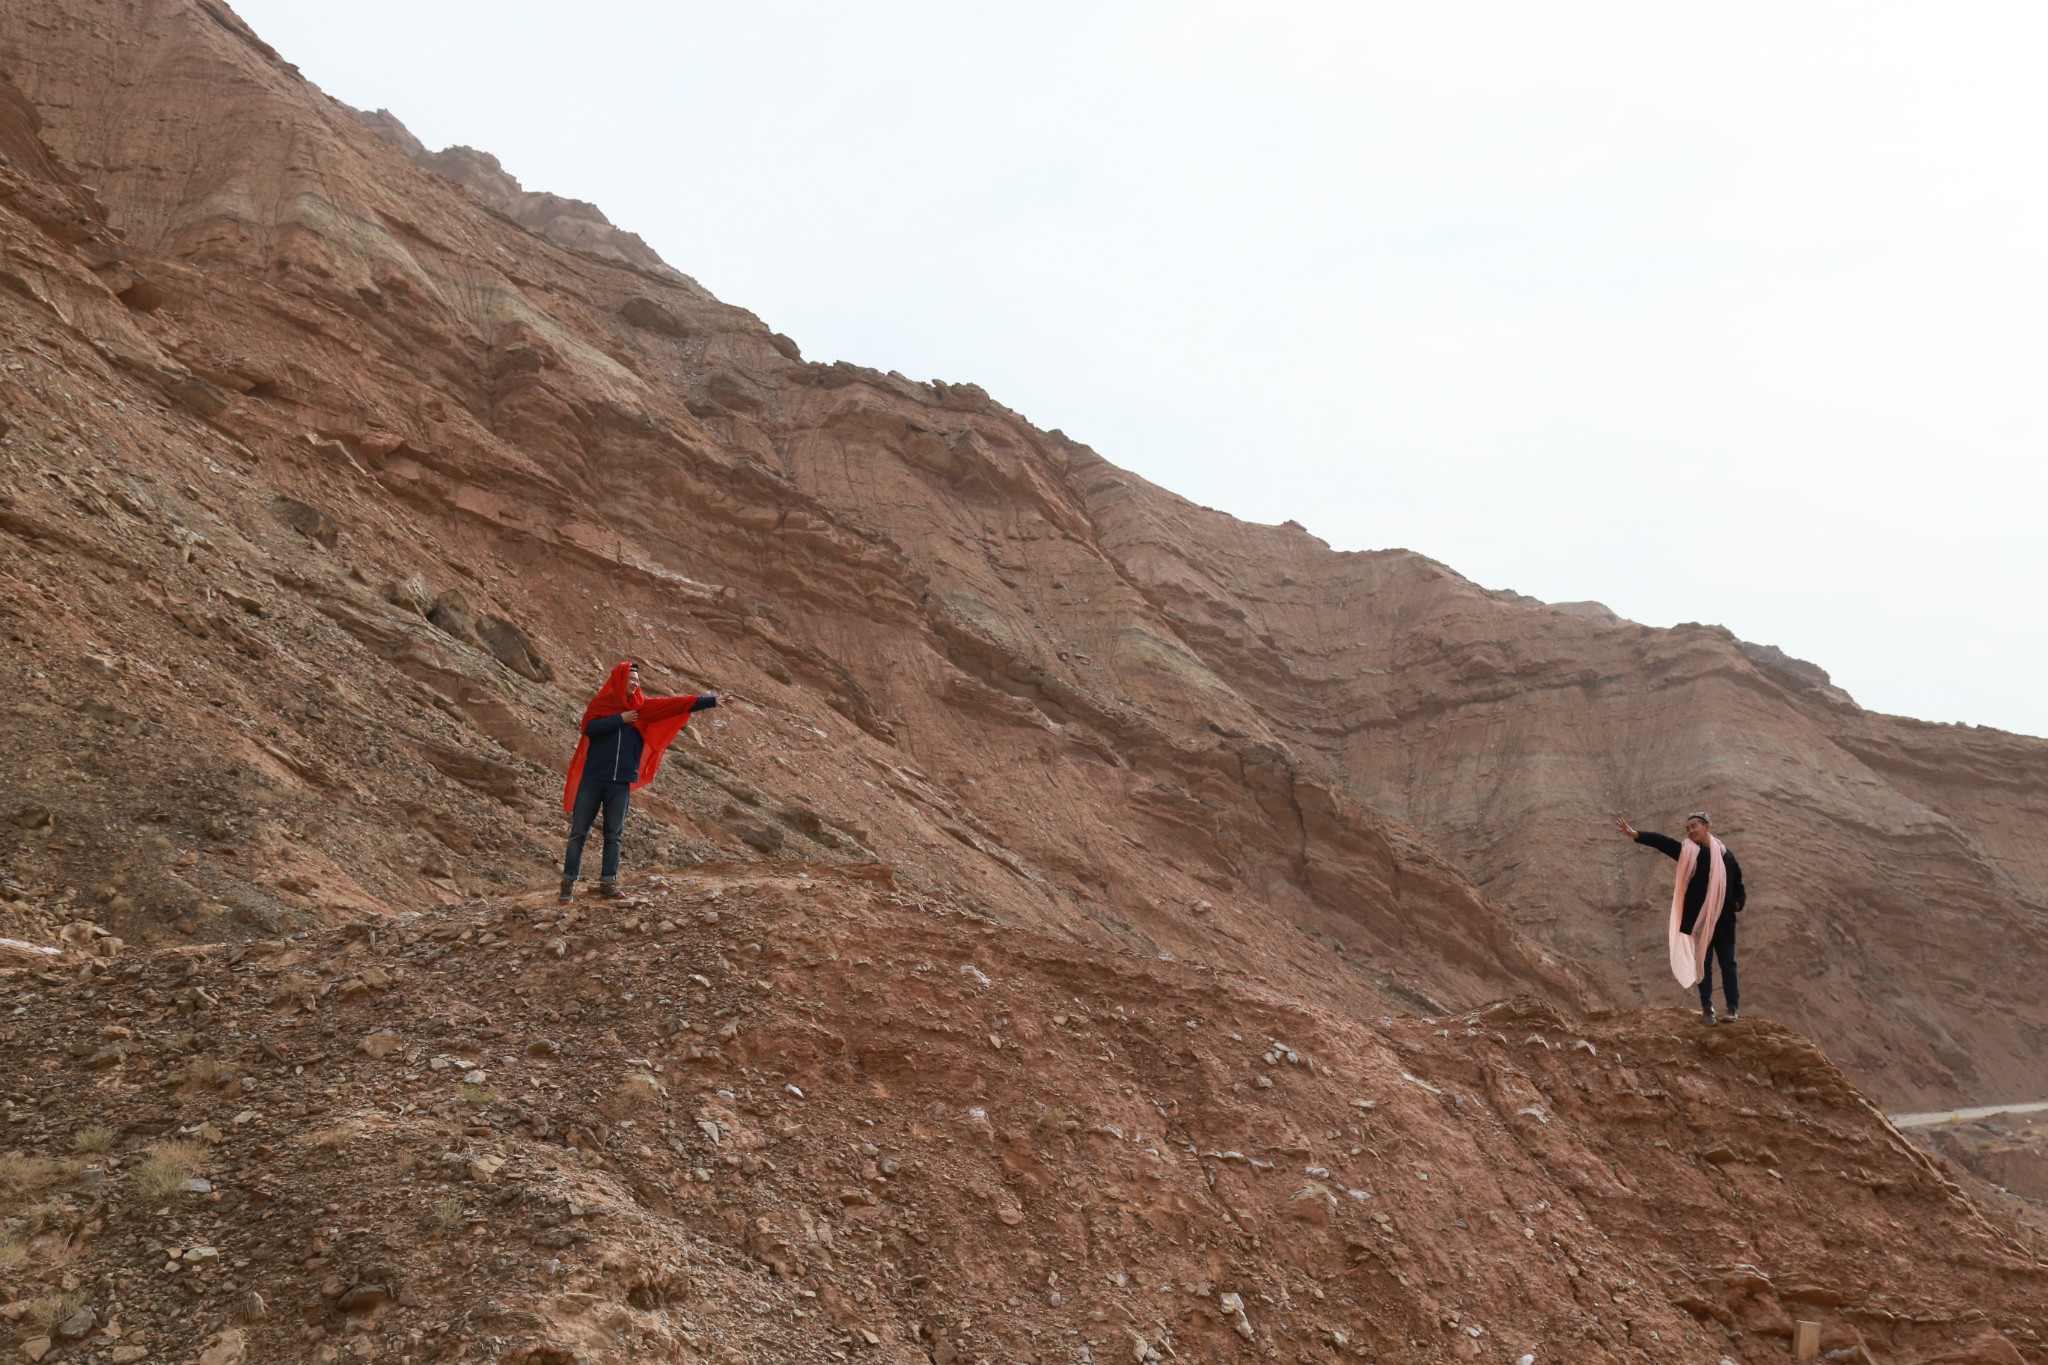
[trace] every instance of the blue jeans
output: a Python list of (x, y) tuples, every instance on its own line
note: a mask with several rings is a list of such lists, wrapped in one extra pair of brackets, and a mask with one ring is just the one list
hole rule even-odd
[(1715, 962), (1718, 957), (1721, 966), (1723, 989), (1729, 1013), (1738, 1013), (1739, 991), (1735, 946), (1735, 927), (1732, 914), (1724, 910), (1723, 916), (1716, 926), (1716, 933), (1710, 943), (1704, 964), (1703, 974), (1698, 987), (1703, 1009), (1711, 1008)]
[(573, 808), (571, 828), (562, 873), (567, 882), (577, 880), (586, 837), (601, 805), (604, 811), (602, 877), (608, 880), (618, 876), (623, 829), (630, 798), (631, 784), (624, 781), (608, 781), (585, 778), (579, 786)]

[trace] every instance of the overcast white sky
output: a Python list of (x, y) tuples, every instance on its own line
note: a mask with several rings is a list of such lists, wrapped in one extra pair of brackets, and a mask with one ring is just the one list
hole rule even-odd
[(238, 0), (239, 13), (328, 92), (359, 107), (390, 107), (431, 147), (463, 142), (494, 152), (525, 185), (592, 200), (704, 285), (798, 339), (806, 354), (984, 386), (1014, 409), (1191, 498), (1258, 521), (1298, 520), (1340, 549), (1409, 546), (1485, 583), (1556, 600), (1597, 599), (1643, 623), (1707, 620), (1823, 665), (1867, 707), (2048, 735), (2048, 536), (2043, 533), (2048, 242), (2048, 9), (2032, 4), (1740, 4), (1014, 3)]

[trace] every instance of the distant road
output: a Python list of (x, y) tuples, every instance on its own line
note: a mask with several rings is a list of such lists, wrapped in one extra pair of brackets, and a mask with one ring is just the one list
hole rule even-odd
[(2048, 1101), (1984, 1106), (1937, 1112), (1890, 1115), (1889, 1120), (1896, 1128), (1911, 1128), (1934, 1126), (1943, 1124), (1967, 1122), (2000, 1114), (2019, 1114), (2048, 1110)]

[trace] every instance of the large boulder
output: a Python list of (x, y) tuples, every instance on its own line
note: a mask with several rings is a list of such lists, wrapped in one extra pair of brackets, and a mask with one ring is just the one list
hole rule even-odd
[(468, 643), (477, 643), (477, 633), (470, 607), (464, 595), (458, 590), (450, 589), (438, 594), (426, 618), (436, 627), (453, 638)]
[(530, 637), (516, 624), (500, 616), (486, 615), (477, 623), (476, 634), (487, 649), (504, 665), (525, 677), (538, 682), (552, 681), (555, 672), (539, 653)]
[(323, 510), (292, 498), (280, 497), (273, 501), (274, 512), (283, 524), (330, 550), (334, 549), (340, 534), (340, 527), (336, 520)]
[(620, 308), (621, 317), (634, 326), (666, 336), (681, 338), (689, 336), (689, 326), (654, 300), (641, 296), (634, 296)]

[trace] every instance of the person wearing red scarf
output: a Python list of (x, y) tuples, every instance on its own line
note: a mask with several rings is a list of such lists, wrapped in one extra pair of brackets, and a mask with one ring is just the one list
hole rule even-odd
[(572, 819), (558, 901), (571, 902), (588, 833), (600, 810), (604, 816), (600, 893), (608, 898), (619, 896), (617, 881), (624, 824), (631, 793), (655, 778), (666, 749), (696, 711), (716, 706), (718, 698), (710, 694), (646, 698), (641, 691), (638, 665), (628, 660), (618, 663), (585, 709), (578, 746), (570, 766), (562, 805)]

